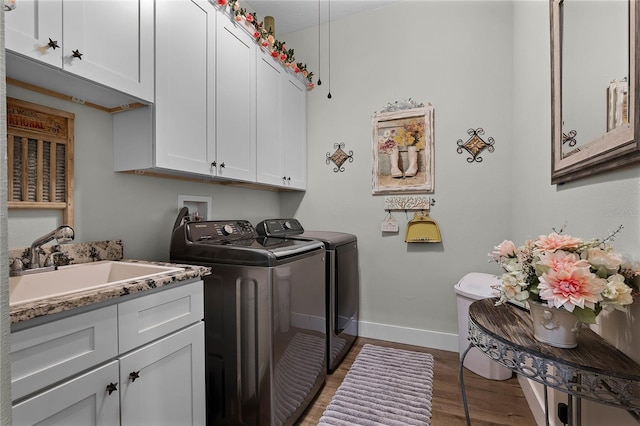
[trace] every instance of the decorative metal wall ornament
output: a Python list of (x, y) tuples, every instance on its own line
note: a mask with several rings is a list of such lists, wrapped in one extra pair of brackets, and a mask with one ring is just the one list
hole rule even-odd
[(326, 164), (330, 164), (332, 162), (337, 166), (332, 170), (335, 172), (342, 172), (345, 170), (343, 165), (346, 161), (353, 162), (353, 151), (350, 150), (348, 154), (343, 150), (345, 143), (337, 143), (333, 145), (335, 149), (336, 149), (334, 153), (327, 152), (326, 157)]
[(576, 130), (571, 130), (565, 134), (563, 131), (562, 138), (562, 144), (568, 144), (569, 147), (573, 147), (577, 144), (577, 140), (574, 138), (578, 135)]
[(458, 147), (457, 152), (462, 155), (464, 149), (473, 156), (467, 158), (467, 162), (471, 163), (476, 162), (482, 162), (483, 158), (478, 155), (485, 150), (492, 153), (495, 149), (493, 146), (495, 142), (492, 137), (487, 138), (487, 142), (479, 136), (485, 133), (481, 127), (476, 129), (470, 129), (466, 132), (471, 136), (465, 143), (461, 138), (457, 142)]

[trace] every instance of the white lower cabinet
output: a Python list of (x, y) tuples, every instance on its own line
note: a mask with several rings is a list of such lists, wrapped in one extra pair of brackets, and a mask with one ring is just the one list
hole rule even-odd
[(105, 385), (112, 383), (117, 386), (118, 368), (118, 361), (114, 361), (40, 393), (35, 396), (13, 406), (12, 414), (14, 426), (42, 424), (53, 425), (114, 425), (119, 423), (119, 411), (120, 405), (117, 391), (109, 395)]
[[(120, 377), (121, 425), (128, 426), (153, 425), (157, 426), (194, 425), (203, 425), (205, 416), (204, 394), (205, 382), (203, 369), (204, 361), (204, 323), (200, 322), (166, 338), (162, 339), (120, 358)], [(152, 399), (149, 395), (156, 395)]]
[(205, 398), (203, 298), (202, 280), (168, 289), (156, 291), (124, 302), (17, 331), (11, 335), (13, 425), (108, 425), (143, 426), (205, 425)]

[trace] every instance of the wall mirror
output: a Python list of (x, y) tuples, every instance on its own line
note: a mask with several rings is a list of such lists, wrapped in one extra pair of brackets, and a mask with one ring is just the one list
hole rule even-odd
[(552, 109), (552, 183), (559, 184), (619, 168), (640, 161), (640, 124), (636, 106), (640, 105), (638, 85), (638, 57), (635, 46), (639, 45), (637, 0), (550, 0), (551, 35)]

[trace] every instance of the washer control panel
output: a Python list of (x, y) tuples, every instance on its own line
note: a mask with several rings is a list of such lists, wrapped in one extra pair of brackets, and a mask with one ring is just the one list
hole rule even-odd
[(290, 235), (296, 235), (301, 234), (305, 231), (298, 220), (291, 218), (286, 218), (282, 219), (268, 219), (261, 222), (255, 227), (260, 236), (283, 237)]
[(254, 238), (259, 235), (249, 221), (241, 220), (231, 221), (213, 221), (189, 222), (184, 226), (187, 226), (187, 234), (190, 241), (195, 243), (205, 241), (211, 241), (220, 242), (231, 241)]

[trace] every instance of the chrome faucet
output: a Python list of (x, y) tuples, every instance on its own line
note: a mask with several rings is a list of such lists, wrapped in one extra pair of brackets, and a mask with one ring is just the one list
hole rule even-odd
[(31, 245), (30, 249), (31, 261), (29, 265), (29, 269), (35, 269), (40, 267), (39, 253), (42, 251), (41, 246), (55, 239), (59, 243), (64, 243), (72, 241), (75, 236), (74, 229), (67, 225), (62, 225), (56, 229), (36, 239)]

